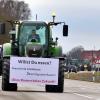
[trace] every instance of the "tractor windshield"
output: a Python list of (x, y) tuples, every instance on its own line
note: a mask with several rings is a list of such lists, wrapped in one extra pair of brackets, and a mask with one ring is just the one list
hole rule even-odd
[(19, 44), (22, 45), (26, 45), (27, 42), (33, 42), (31, 41), (32, 39), (34, 34), (38, 35), (34, 37), (36, 38), (38, 36), (39, 41), (38, 42), (43, 45), (46, 44), (46, 39), (47, 25), (44, 23), (23, 23), (20, 28), (19, 40)]

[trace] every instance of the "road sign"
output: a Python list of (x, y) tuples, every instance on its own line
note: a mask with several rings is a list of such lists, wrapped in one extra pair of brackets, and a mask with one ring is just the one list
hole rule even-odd
[(94, 63), (96, 64), (100, 64), (100, 58), (95, 58)]
[(59, 63), (59, 59), (45, 58), (38, 58), (22, 57), (11, 57), (10, 62), (10, 83), (27, 83), (42, 84), (47, 85), (45, 84), (51, 85), (49, 84), (56, 85), (58, 84), (58, 73)]

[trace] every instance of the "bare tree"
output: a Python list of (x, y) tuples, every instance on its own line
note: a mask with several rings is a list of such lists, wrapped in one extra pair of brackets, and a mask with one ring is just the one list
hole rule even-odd
[(78, 47), (74, 47), (72, 50), (67, 53), (67, 57), (71, 59), (80, 59), (81, 61), (81, 54), (84, 50), (85, 49), (81, 46), (76, 46)]
[(6, 20), (22, 20), (29, 19), (31, 14), (31, 12), (28, 6), (29, 5), (24, 2), (24, 1), (10, 0), (0, 0), (0, 13), (1, 19)]
[(2, 44), (6, 42), (9, 42), (10, 38), (9, 34), (8, 34), (12, 27), (11, 26), (7, 21), (8, 20), (26, 20), (30, 18), (31, 14), (30, 8), (29, 8), (28, 4), (23, 1), (13, 0), (0, 0), (0, 23), (5, 22), (5, 27), (6, 25), (5, 32), (1, 33), (0, 34), (0, 44)]

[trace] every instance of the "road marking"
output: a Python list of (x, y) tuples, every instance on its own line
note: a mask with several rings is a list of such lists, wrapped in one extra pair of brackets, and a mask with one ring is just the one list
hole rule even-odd
[(83, 88), (79, 88), (83, 90), (87, 88), (81, 87)]
[(90, 99), (93, 99), (93, 97), (88, 96), (76, 93), (73, 93), (73, 94), (83, 97)]

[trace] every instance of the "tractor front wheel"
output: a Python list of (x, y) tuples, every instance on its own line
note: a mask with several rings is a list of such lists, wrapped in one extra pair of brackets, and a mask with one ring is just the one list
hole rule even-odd
[(46, 85), (46, 86), (45, 89), (46, 87), (46, 92), (53, 92), (62, 93), (64, 89), (64, 67), (63, 67), (61, 62), (60, 61), (59, 68), (58, 81), (58, 85)]
[(15, 83), (9, 83), (9, 79), (10, 71), (10, 59), (4, 59), (3, 62), (2, 75), (2, 90), (5, 91), (17, 91), (17, 84)]

